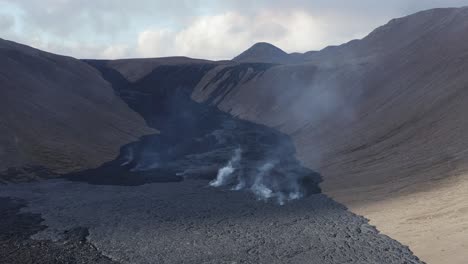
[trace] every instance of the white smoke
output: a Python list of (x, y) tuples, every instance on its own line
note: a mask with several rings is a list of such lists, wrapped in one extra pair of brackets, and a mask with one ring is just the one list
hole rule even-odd
[(249, 173), (244, 175), (246, 164), (241, 164), (241, 149), (236, 149), (233, 155), (226, 165), (218, 170), (217, 177), (209, 183), (210, 186), (215, 187), (232, 186), (230, 190), (237, 191), (246, 190), (253, 193), (259, 200), (264, 201), (275, 200), (278, 204), (282, 205), (289, 201), (295, 200), (304, 197), (302, 190), (298, 181), (298, 175), (285, 169), (278, 160), (269, 160), (254, 169), (248, 169)]
[(133, 161), (134, 157), (133, 150), (132, 148), (129, 148), (126, 153), (123, 159), (123, 164), (122, 162), (121, 166), (129, 165), (128, 164)]
[(255, 180), (253, 185), (251, 187), (252, 192), (256, 195), (259, 199), (266, 200), (270, 199), (274, 194), (272, 190), (265, 185), (265, 176), (269, 176), (270, 172), (275, 166), (276, 162), (267, 162), (259, 168), (259, 173), (255, 176)]
[(210, 182), (210, 186), (217, 187), (225, 186), (225, 185), (229, 184), (232, 180), (232, 175), (236, 169), (235, 166), (240, 162), (241, 158), (241, 152), (242, 152), (240, 148), (236, 149), (233, 156), (225, 167), (222, 168), (218, 171), (216, 179)]
[(231, 190), (235, 191), (239, 191), (244, 189), (246, 185), (245, 180), (240, 178), (239, 177), (237, 185), (234, 186)]
[[(280, 168), (275, 168), (279, 165), (277, 161), (269, 161), (264, 164), (258, 168), (259, 173), (255, 176), (255, 180), (253, 184), (250, 189), (256, 196), (260, 200), (267, 201), (271, 199), (275, 199), (281, 205), (288, 201), (299, 199), (304, 196), (300, 190), (299, 185), (296, 178), (291, 178), (284, 182), (280, 182), (273, 174), (273, 170), (280, 170)], [(288, 172), (280, 171), (285, 176), (289, 177)], [(279, 189), (278, 187), (287, 188), (286, 192)]]

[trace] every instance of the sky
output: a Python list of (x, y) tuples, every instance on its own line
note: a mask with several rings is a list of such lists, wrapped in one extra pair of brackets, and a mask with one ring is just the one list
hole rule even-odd
[(438, 7), (451, 7), (468, 6), (468, 0), (399, 0), (385, 1), (363, 0), (178, 0), (8, 0), (0, 0), (0, 37), (51, 52), (81, 58), (100, 58), (104, 59), (177, 56), (184, 56), (217, 60), (233, 58), (257, 42), (269, 42), (288, 52), (304, 52), (312, 50), (319, 50), (329, 45), (336, 45), (365, 36), (377, 27), (386, 23), (393, 18), (405, 16), (422, 10)]

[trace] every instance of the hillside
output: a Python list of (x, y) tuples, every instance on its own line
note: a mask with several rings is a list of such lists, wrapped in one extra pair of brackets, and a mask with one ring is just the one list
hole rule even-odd
[[(48, 263), (58, 255), (63, 259), (96, 259), (92, 263), (109, 260), (121, 263), (315, 263), (331, 264), (347, 262), (364, 263), (422, 263), (408, 247), (381, 233), (364, 218), (351, 212), (345, 207), (320, 192), (321, 175), (303, 166), (295, 157), (296, 150), (290, 137), (271, 128), (235, 118), (215, 108), (191, 101), (191, 93), (203, 77), (221, 63), (184, 59), (174, 64), (175, 58), (113, 61), (89, 60), (84, 61), (94, 67), (128, 105), (143, 117), (149, 126), (156, 128), (160, 133), (142, 137), (137, 141), (122, 146), (118, 157), (97, 167), (63, 175), (62, 179), (40, 181), (23, 184), (0, 185), (0, 196), (10, 197), (0, 203), (1, 214), (7, 216), (2, 230), (14, 230), (5, 235), (0, 231), (0, 237), (9, 246), (0, 248), (0, 262), (31, 258), (40, 263)], [(239, 71), (248, 64), (258, 71), (267, 69), (273, 65), (256, 63), (239, 65), (231, 62), (222, 64), (226, 67), (238, 66)], [(233, 74), (226, 82), (236, 82), (237, 75)], [(38, 217), (43, 219), (44, 229), (39, 224)], [(31, 238), (23, 233), (35, 234)]]
[[(293, 65), (278, 65), (260, 69), (248, 65), (220, 66), (214, 69), (200, 82), (192, 96), (197, 101), (210, 103), (235, 116), (276, 128), (292, 136), (301, 161), (309, 167), (319, 170), (323, 177), (322, 187), (324, 191), (356, 212), (369, 218), (380, 230), (406, 244), (419, 256), (430, 263), (462, 263), (466, 258), (466, 246), (468, 234), (467, 174), (468, 150), (468, 123), (464, 117), (468, 103), (468, 45), (468, 8), (453, 9), (434, 9), (390, 21), (387, 25), (380, 27), (363, 39), (304, 55), (308, 63)], [(238, 78), (236, 83), (227, 84), (224, 80), (235, 73)]]
[[(95, 246), (90, 254), (104, 253), (121, 261), (162, 262), (167, 255), (174, 261), (213, 262), (212, 249), (217, 258), (255, 263), (299, 263), (312, 259), (318, 263), (356, 262), (405, 263), (443, 263), (466, 264), (468, 253), (468, 121), (465, 117), (468, 109), (468, 15), (467, 8), (433, 9), (393, 20), (361, 39), (315, 51), (289, 54), (268, 43), (258, 43), (230, 61), (211, 61), (179, 57), (114, 60), (82, 60), (51, 54), (0, 38), (0, 183), (62, 176), (67, 179), (0, 186), (4, 198), (0, 207), (9, 212), (9, 223), (25, 217), (39, 226), (41, 214), (49, 228), (36, 234), (47, 238), (60, 237), (80, 225), (86, 241)], [(272, 203), (254, 202), (275, 198), (278, 204), (299, 199), (282, 207)], [(223, 171), (228, 171), (229, 181), (222, 182)], [(29, 237), (16, 239), (36, 245)], [(28, 215), (17, 214), (22, 206)]]
[[(0, 109), (0, 160), (0, 175), (24, 174), (24, 180), (40, 177), (31, 173), (42, 166), (45, 176), (49, 173), (61, 173), (99, 166), (101, 164), (116, 157), (121, 145), (137, 140), (142, 135), (156, 132), (146, 126), (144, 120), (129, 108), (114, 92), (109, 84), (100, 76), (99, 72), (85, 63), (75, 59), (43, 52), (20, 44), (0, 39)], [(15, 167), (8, 172), (4, 170)]]
[(251, 47), (239, 55), (234, 58), (233, 57), (233, 61), (241, 63), (271, 63), (280, 64), (297, 63), (303, 61), (302, 54), (297, 53), (289, 54), (285, 52), (279, 48), (271, 44), (263, 42), (255, 44)]

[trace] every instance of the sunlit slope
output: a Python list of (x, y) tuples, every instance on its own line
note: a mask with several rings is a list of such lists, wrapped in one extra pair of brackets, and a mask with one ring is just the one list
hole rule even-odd
[(202, 80), (192, 96), (196, 101), (213, 103), (221, 109), (239, 117), (275, 127), (293, 136), (300, 158), (306, 165), (319, 170), (324, 178), (322, 186), (326, 192), (358, 213), (364, 214), (380, 229), (413, 249), (417, 255), (430, 263), (460, 263), (468, 258), (467, 242), (468, 234), (468, 193), (461, 188), (467, 183), (468, 140), (468, 44), (468, 8), (454, 9), (436, 9), (393, 20), (361, 40), (356, 40), (340, 46), (327, 48), (319, 52), (303, 55), (308, 62), (300, 65), (264, 65), (240, 64), (217, 67)]

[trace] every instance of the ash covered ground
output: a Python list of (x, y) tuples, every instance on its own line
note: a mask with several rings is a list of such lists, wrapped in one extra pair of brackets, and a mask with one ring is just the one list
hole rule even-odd
[[(24, 260), (18, 256), (30, 254), (22, 263), (34, 263), (34, 259), (44, 259), (54, 263), (104, 263), (114, 261), (120, 263), (368, 263), (421, 263), (407, 247), (380, 233), (363, 218), (352, 213), (340, 204), (320, 193), (319, 184), (321, 180), (319, 173), (303, 167), (295, 158), (295, 149), (289, 137), (270, 128), (237, 119), (208, 106), (190, 101), (191, 88), (178, 88), (162, 89), (154, 78), (138, 83), (124, 83), (120, 77), (100, 69), (114, 86), (116, 92), (152, 126), (160, 130), (161, 134), (145, 136), (138, 141), (122, 147), (120, 155), (114, 160), (94, 169), (64, 175), (59, 179), (45, 180), (27, 183), (0, 185), (0, 197), (11, 197), (2, 201), (2, 214), (8, 210), (11, 224), (16, 217), (29, 219), (24, 224), (29, 232), (12, 231), (21, 251), (5, 246), (0, 253), (0, 260)], [(181, 71), (186, 77), (195, 71), (194, 75), (202, 77), (203, 73), (190, 69)], [(41, 244), (45, 250), (24, 250), (29, 245)], [(11, 205), (11, 198), (21, 201), (19, 205)], [(68, 262), (55, 258), (62, 255), (68, 258)], [(81, 253), (92, 259), (79, 258)], [(11, 258), (11, 251), (20, 253)], [(164, 76), (156, 71), (153, 76)]]
[(208, 181), (190, 180), (177, 183), (155, 183), (138, 186), (104, 186), (58, 180), (52, 180), (39, 183), (23, 184), (12, 186), (2, 186), (0, 192), (2, 196), (19, 197), (29, 202), (23, 212), (38, 214), (45, 220), (42, 224), (49, 227), (33, 235), (33, 239), (52, 241), (64, 240), (63, 234), (78, 227), (86, 227), (89, 231), (88, 242), (112, 260), (123, 263), (420, 263), (406, 247), (386, 236), (382, 235), (363, 218), (355, 215), (321, 193), (281, 206), (257, 200), (246, 192), (237, 192), (207, 187)]
[[(51, 261), (51, 263), (81, 263), (79, 256), (84, 253), (95, 258), (87, 263), (106, 263), (112, 261), (123, 263), (421, 263), (407, 247), (380, 233), (363, 218), (353, 213), (319, 192), (320, 175), (301, 166), (294, 157), (294, 148), (287, 137), (268, 128), (233, 119), (226, 120), (224, 115), (194, 135), (180, 137), (165, 130), (159, 135), (148, 136), (135, 143), (123, 147), (121, 155), (115, 160), (95, 169), (67, 175), (60, 179), (0, 186), (0, 196), (21, 199), (24, 206), (19, 216), (35, 216), (35, 222), (26, 224), (37, 228), (23, 239), (24, 246), (40, 242), (46, 250), (27, 252), (45, 260), (57, 255), (72, 256), (70, 262)], [(83, 238), (69, 242), (68, 234), (78, 229), (88, 231)], [(223, 169), (231, 167), (230, 174), (216, 184)], [(258, 191), (259, 186), (269, 190), (265, 193)], [(1, 257), (8, 260), (5, 250)]]

